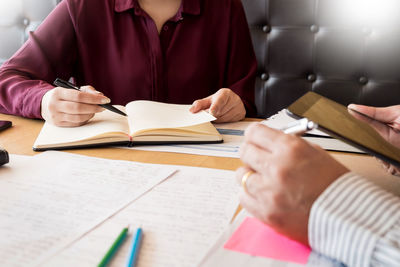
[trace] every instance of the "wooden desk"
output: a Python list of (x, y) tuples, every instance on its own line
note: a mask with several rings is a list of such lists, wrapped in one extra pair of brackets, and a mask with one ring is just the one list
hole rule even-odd
[[(112, 159), (127, 160), (145, 163), (168, 164), (221, 169), (230, 170), (235, 170), (242, 164), (239, 159), (208, 156), (193, 155), (176, 153), (156, 152), (133, 150), (109, 147), (104, 148), (81, 149), (75, 150), (67, 150), (68, 152), (97, 157)], [(29, 155), (34, 155), (41, 152), (33, 152), (32, 146), (43, 124), (42, 120), (27, 119), (15, 116), (0, 114), (0, 120), (11, 120), (13, 124), (12, 127), (0, 133), (0, 146), (4, 147), (10, 154)], [(400, 184), (396, 178), (386, 173), (378, 162), (371, 156), (348, 153), (344, 153), (330, 152), (332, 156), (351, 170), (356, 172), (366, 177), (390, 191), (397, 193), (400, 192)], [(257, 119), (247, 119), (245, 120), (260, 121)]]
[[(152, 163), (182, 165), (213, 168), (219, 169), (234, 170), (242, 164), (239, 159), (205, 156), (192, 155), (175, 153), (155, 152), (141, 151), (108, 147), (108, 148), (83, 149), (79, 150), (69, 150), (69, 152), (90, 156), (102, 157), (103, 158), (128, 160), (146, 163)], [(44, 122), (37, 120), (26, 119), (18, 117), (0, 114), (0, 120), (11, 120), (13, 123), (13, 127), (0, 133), (0, 144), (12, 154), (29, 155), (34, 155), (41, 152), (33, 152), (32, 146)], [(344, 153), (331, 153), (335, 158), (351, 169), (363, 175), (393, 192), (400, 192), (400, 179), (391, 176), (386, 173), (375, 159), (369, 156)], [(391, 183), (394, 179), (398, 183)]]
[[(156, 152), (142, 151), (108, 147), (104, 148), (78, 149), (64, 151), (74, 153), (90, 156), (112, 159), (127, 160), (145, 163), (169, 164), (213, 168), (229, 170), (234, 170), (240, 166), (241, 162), (239, 159), (205, 156), (182, 154), (178, 153)], [(12, 154), (27, 155), (34, 155), (41, 152), (33, 152), (32, 146), (43, 125), (43, 120), (37, 120), (27, 119), (15, 116), (0, 114), (0, 120), (9, 120), (13, 123), (12, 127), (0, 133), (0, 145)]]

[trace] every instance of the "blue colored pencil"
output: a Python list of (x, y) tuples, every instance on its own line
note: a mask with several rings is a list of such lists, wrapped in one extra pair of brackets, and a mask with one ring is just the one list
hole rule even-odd
[(133, 267), (137, 264), (136, 263), (138, 256), (142, 239), (142, 229), (140, 228), (138, 228), (136, 232), (135, 236), (133, 236), (131, 245), (130, 252), (126, 266), (129, 267)]

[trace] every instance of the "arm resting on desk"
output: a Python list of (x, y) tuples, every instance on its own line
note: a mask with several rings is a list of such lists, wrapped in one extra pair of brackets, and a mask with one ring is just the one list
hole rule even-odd
[(347, 173), (330, 185), (319, 197), (312, 207), (309, 222), (309, 241), (312, 248), (318, 252), (341, 261), (349, 266), (398, 266), (400, 262), (400, 199), (353, 173)]

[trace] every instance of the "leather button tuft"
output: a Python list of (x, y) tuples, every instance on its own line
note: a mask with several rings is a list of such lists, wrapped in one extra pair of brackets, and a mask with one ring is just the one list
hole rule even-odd
[(23, 21), (22, 22), (25, 27), (29, 26), (30, 22), (31, 21), (27, 18), (23, 18)]
[(317, 33), (319, 31), (319, 27), (316, 25), (311, 25), (310, 29), (312, 33)]
[(266, 26), (263, 26), (262, 30), (264, 31), (262, 32), (269, 33), (270, 33), (271, 29), (272, 28), (268, 25), (264, 25)]
[(307, 80), (310, 82), (315, 82), (317, 77), (316, 76), (315, 74), (310, 74), (307, 76)]
[(360, 77), (359, 79), (359, 83), (363, 85), (367, 84), (368, 83), (368, 79), (365, 77)]
[(269, 79), (269, 75), (267, 73), (263, 73), (261, 76), (261, 80), (265, 81)]

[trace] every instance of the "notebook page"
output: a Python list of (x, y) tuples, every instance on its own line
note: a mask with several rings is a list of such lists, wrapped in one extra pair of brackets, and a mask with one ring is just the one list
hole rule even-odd
[[(92, 137), (111, 132), (122, 133), (129, 134), (129, 130), (127, 118), (105, 109), (104, 111), (96, 114), (87, 124), (77, 127), (58, 127), (46, 122), (43, 127), (35, 142), (34, 147), (44, 144), (49, 145), (53, 144), (73, 142), (88, 139)], [(116, 106), (119, 110), (125, 111), (124, 106)]]
[(0, 204), (0, 266), (31, 266), (39, 263), (100, 223), (140, 196), (175, 172), (175, 168), (164, 166), (156, 166), (123, 161), (107, 160), (87, 157), (61, 152), (45, 152), (28, 160), (12, 155), (9, 166), (0, 169), (0, 192), (2, 200)]
[(151, 101), (140, 100), (131, 102), (126, 105), (126, 111), (129, 117), (129, 126), (131, 133), (146, 129), (163, 128), (174, 128), (191, 126), (212, 121), (216, 119), (215, 117), (205, 111), (201, 111), (197, 113), (191, 113), (189, 110), (192, 105), (186, 105), (170, 104)]
[[(94, 266), (98, 263), (123, 227), (130, 223), (135, 231), (137, 226), (141, 226), (143, 230), (143, 242), (140, 250), (138, 267), (153, 267), (194, 266), (228, 225), (238, 205), (238, 193), (240, 188), (234, 178), (234, 172), (220, 170), (179, 166), (179, 171), (166, 181), (154, 188), (147, 194), (106, 222), (63, 252), (49, 260), (44, 266)], [(132, 236), (130, 235), (115, 256), (111, 266), (124, 266), (129, 253), (129, 247)]]

